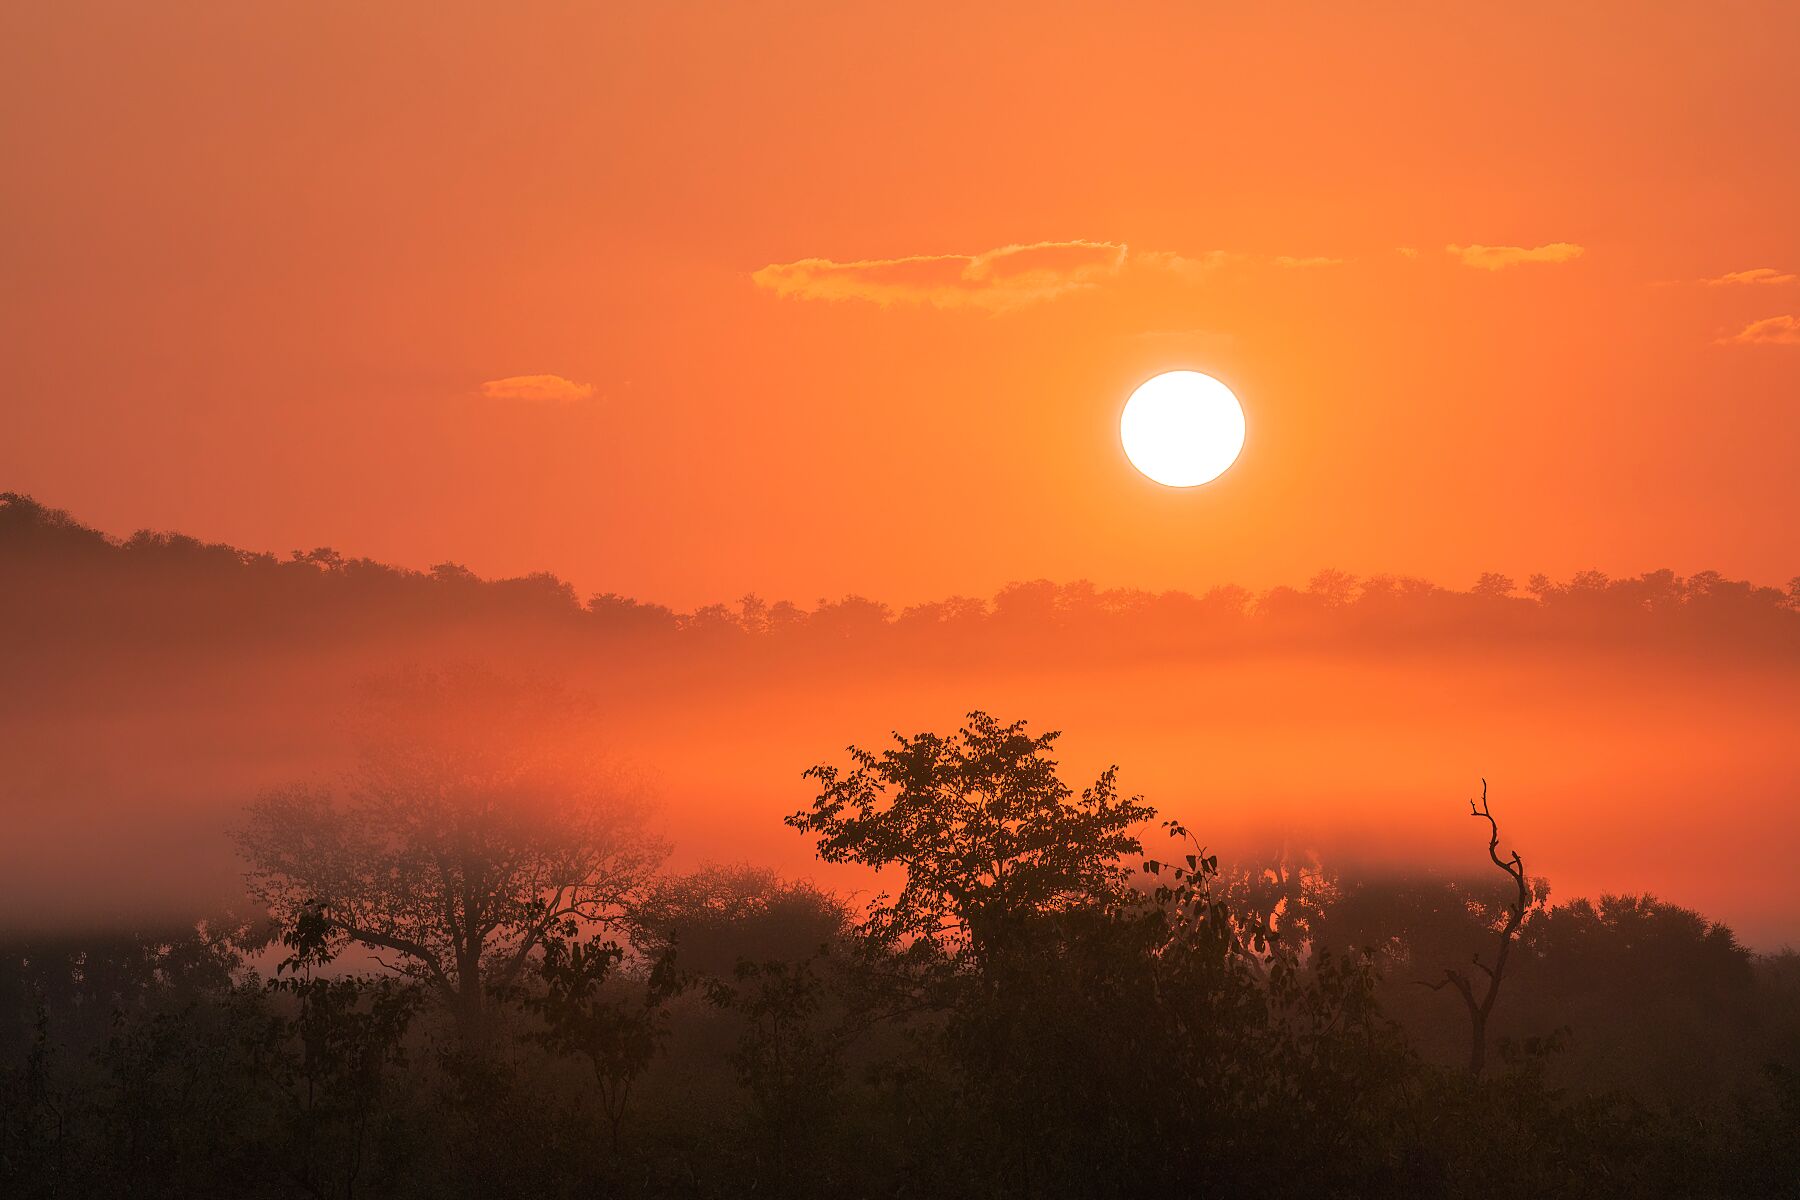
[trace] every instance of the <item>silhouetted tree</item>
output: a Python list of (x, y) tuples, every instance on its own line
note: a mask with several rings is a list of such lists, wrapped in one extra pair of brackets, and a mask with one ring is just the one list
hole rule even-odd
[(787, 1194), (796, 1166), (830, 1131), (844, 1073), (843, 1055), (850, 1031), (844, 1023), (828, 1019), (824, 1011), (830, 1004), (833, 981), (821, 972), (819, 959), (756, 961), (746, 958), (738, 962), (730, 982), (715, 979), (707, 987), (712, 1004), (736, 1014), (743, 1022), (741, 1035), (730, 1057), (738, 1082), (750, 1098), (750, 1126), (759, 1146), (766, 1147), (766, 1169), (775, 1194)]
[(403, 1039), (418, 1008), (419, 990), (410, 982), (387, 977), (324, 974), (332, 962), (331, 923), (321, 910), (308, 910), (281, 937), (290, 954), (279, 964), (268, 988), (292, 998), (298, 1010), (283, 1026), (297, 1050), (275, 1057), (276, 1071), (293, 1105), (294, 1178), (310, 1195), (352, 1197), (365, 1168), (372, 1127), (381, 1115), (395, 1073), (408, 1065)]
[(979, 958), (1018, 920), (1080, 905), (1120, 902), (1130, 895), (1122, 857), (1142, 850), (1130, 828), (1155, 814), (1140, 798), (1120, 798), (1113, 766), (1077, 796), (1060, 778), (1050, 751), (1059, 734), (1028, 735), (1023, 721), (1004, 725), (978, 710), (955, 735), (894, 735), (895, 746), (878, 754), (852, 746), (850, 772), (822, 764), (806, 771), (822, 788), (811, 807), (785, 819), (791, 827), (818, 835), (818, 853), (824, 861), (903, 866), (906, 879), (897, 897), (882, 896), (869, 911), (866, 929), (883, 942), (917, 939), (957, 953), (969, 949)]
[[(1059, 734), (1031, 735), (1022, 721), (1003, 725), (979, 710), (953, 735), (894, 735), (894, 745), (879, 753), (852, 747), (849, 771), (822, 764), (806, 772), (821, 788), (811, 807), (787, 818), (789, 825), (818, 837), (818, 852), (824, 860), (904, 869), (899, 892), (872, 901), (862, 928), (872, 949), (893, 948), (920, 972), (918, 1004), (943, 1016), (931, 1039), (947, 1057), (953, 1077), (992, 1143), (984, 1163), (965, 1162), (983, 1186), (1033, 1191), (1049, 1152), (1046, 1090), (1063, 1082), (1046, 1058), (1035, 1002), (1047, 972), (1058, 970), (1077, 928), (1139, 905), (1124, 858), (1142, 851), (1132, 828), (1155, 814), (1141, 799), (1120, 797), (1112, 767), (1078, 795), (1061, 780), (1051, 751)], [(806, 978), (788, 973), (763, 981), (798, 986)]]
[(1516, 898), (1507, 904), (1491, 968), (1477, 952), (1470, 964), (1485, 976), (1485, 985), (1478, 984), (1469, 972), (1461, 968), (1445, 967), (1441, 981), (1424, 983), (1434, 990), (1452, 986), (1463, 1001), (1470, 1020), (1470, 1046), (1468, 1068), (1472, 1076), (1480, 1076), (1485, 1067), (1489, 1020), (1497, 1000), (1502, 981), (1515, 939), (1531, 901), (1530, 889), (1519, 854), (1514, 850), (1508, 859), (1500, 858), (1498, 825), (1488, 806), (1487, 783), (1483, 778), (1480, 802), (1470, 800), (1471, 816), (1488, 822), (1490, 829), (1489, 854), (1493, 865), (1507, 875), (1516, 889)]
[(334, 940), (359, 942), (390, 967), (421, 981), (451, 1006), (466, 1036), (479, 1033), (489, 992), (517, 983), (534, 951), (569, 920), (616, 926), (645, 889), (666, 848), (644, 830), (642, 809), (586, 764), (561, 761), (544, 747), (567, 700), (553, 690), (466, 672), (407, 680), (397, 693), (404, 719), (367, 744), (344, 797), (307, 787), (268, 792), (254, 804), (239, 843), (251, 865), (250, 889), (289, 928), (310, 910), (324, 914)]
[(1490, 572), (1482, 572), (1471, 590), (1472, 595), (1492, 599), (1498, 599), (1511, 596), (1517, 587), (1513, 579), (1500, 573)]
[[(1511, 969), (1507, 1025), (1525, 1032), (1564, 1025), (1583, 1052), (1582, 1083), (1625, 1089), (1650, 1101), (1700, 1097), (1721, 1098), (1763, 1064), (1754, 1047), (1770, 1018), (1758, 1012), (1756, 962), (1731, 931), (1693, 911), (1650, 896), (1603, 895), (1596, 902), (1581, 897), (1532, 917), (1524, 927)], [(1791, 1027), (1800, 1031), (1800, 1011), (1796, 1011)]]
[(695, 872), (659, 878), (636, 908), (633, 939), (651, 954), (678, 944), (683, 972), (715, 979), (731, 979), (739, 962), (800, 962), (840, 943), (850, 933), (851, 915), (843, 898), (806, 881), (786, 880), (770, 869), (744, 865), (708, 864)]
[(553, 1053), (580, 1056), (590, 1067), (607, 1123), (610, 1145), (615, 1153), (619, 1150), (621, 1130), (634, 1083), (649, 1065), (667, 1031), (667, 1002), (681, 990), (673, 949), (666, 950), (645, 966), (641, 980), (625, 981), (619, 968), (625, 957), (623, 946), (597, 936), (577, 941), (578, 925), (570, 921), (545, 939), (537, 973), (543, 989), (525, 994), (524, 1005), (542, 1019), (544, 1028), (530, 1036)]

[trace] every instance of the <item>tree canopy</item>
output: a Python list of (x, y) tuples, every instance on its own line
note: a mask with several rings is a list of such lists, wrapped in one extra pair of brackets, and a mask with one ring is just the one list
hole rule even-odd
[(1124, 898), (1130, 871), (1123, 858), (1142, 849), (1131, 828), (1155, 815), (1140, 797), (1121, 798), (1112, 766), (1079, 795), (1061, 781), (1051, 754), (1058, 732), (1031, 735), (1022, 721), (1004, 724), (977, 710), (955, 734), (894, 735), (894, 744), (878, 753), (851, 746), (849, 771), (824, 763), (806, 772), (821, 788), (811, 807), (786, 818), (789, 826), (818, 836), (818, 853), (825, 861), (903, 867), (906, 878), (898, 894), (875, 905), (867, 920), (870, 932), (885, 940), (919, 939), (982, 951), (999, 930), (1023, 917)]
[[(619, 922), (646, 889), (667, 850), (646, 828), (644, 807), (598, 766), (546, 750), (567, 696), (541, 685), (504, 682), (473, 671), (396, 680), (378, 697), (361, 756), (340, 791), (302, 786), (266, 792), (253, 806), (239, 841), (251, 865), (251, 890), (285, 926), (313, 911), (323, 915), (335, 939), (361, 944), (395, 969), (424, 981), (471, 1024), (478, 1023), (488, 993), (515, 982), (544, 940), (570, 919), (600, 925)], [(487, 704), (469, 705), (470, 693), (485, 694)]]

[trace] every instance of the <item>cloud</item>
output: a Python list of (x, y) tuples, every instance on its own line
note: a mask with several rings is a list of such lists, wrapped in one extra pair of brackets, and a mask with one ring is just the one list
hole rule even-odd
[(515, 376), (484, 382), (481, 387), (482, 395), (490, 399), (543, 403), (570, 403), (591, 399), (596, 389), (590, 384), (580, 384), (556, 375), (539, 374)]
[(1789, 345), (1800, 346), (1800, 316), (1788, 315), (1777, 315), (1752, 322), (1736, 334), (1717, 339), (1718, 344), (1759, 345)]
[(1091, 288), (1120, 274), (1129, 254), (1125, 244), (1078, 240), (1006, 246), (973, 255), (940, 255), (840, 262), (820, 257), (767, 266), (753, 273), (753, 282), (784, 297), (829, 301), (860, 300), (884, 306), (903, 304), (1002, 311)]
[(1720, 276), (1699, 281), (1709, 286), (1719, 286), (1739, 284), (1786, 284), (1794, 282), (1800, 277), (1793, 273), (1781, 271), (1773, 268), (1762, 267), (1746, 270), (1726, 273)]
[(1583, 247), (1575, 244), (1559, 242), (1529, 248), (1512, 246), (1464, 245), (1447, 245), (1445, 250), (1464, 265), (1478, 269), (1494, 271), (1518, 265), (1533, 263), (1551, 264), (1566, 262), (1581, 256), (1585, 252)]
[(1222, 250), (1210, 250), (1194, 256), (1165, 251), (1138, 252), (1131, 255), (1131, 264), (1147, 270), (1169, 274), (1184, 279), (1196, 279), (1228, 265), (1242, 261), (1245, 255)]
[(912, 305), (1002, 312), (1130, 279), (1141, 281), (1156, 278), (1194, 283), (1225, 267), (1245, 263), (1291, 268), (1335, 266), (1347, 260), (1323, 256), (1252, 256), (1218, 249), (1190, 255), (1169, 251), (1132, 251), (1122, 242), (1073, 240), (1005, 246), (978, 254), (927, 255), (851, 261), (812, 258), (768, 265), (752, 274), (753, 283), (782, 297), (829, 301), (858, 300), (883, 306)]

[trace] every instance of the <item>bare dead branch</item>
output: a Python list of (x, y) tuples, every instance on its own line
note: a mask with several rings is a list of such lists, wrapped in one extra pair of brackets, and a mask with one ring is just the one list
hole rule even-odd
[(1486, 986), (1479, 1000), (1467, 974), (1446, 968), (1444, 980), (1435, 984), (1424, 981), (1414, 981), (1435, 991), (1454, 984), (1469, 1014), (1471, 1030), (1469, 1069), (1472, 1075), (1479, 1076), (1485, 1068), (1488, 1022), (1497, 1001), (1504, 973), (1518, 932), (1530, 903), (1530, 890), (1521, 858), (1515, 849), (1508, 858), (1501, 858), (1499, 826), (1488, 805), (1487, 780), (1483, 778), (1480, 800), (1469, 800), (1471, 817), (1488, 822), (1490, 834), (1488, 852), (1491, 862), (1512, 880), (1516, 889), (1516, 898), (1507, 905), (1505, 923), (1498, 932), (1498, 944), (1491, 968), (1477, 952), (1470, 961), (1486, 975)]

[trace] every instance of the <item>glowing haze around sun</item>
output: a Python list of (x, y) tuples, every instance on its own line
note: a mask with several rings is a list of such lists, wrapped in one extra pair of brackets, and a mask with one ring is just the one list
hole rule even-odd
[(1153, 481), (1170, 487), (1185, 488), (1208, 483), (1223, 474), (1237, 460), (1245, 441), (1245, 417), (1236, 396), (1222, 382), (1198, 371), (1182, 370), (1157, 375), (1138, 387), (1127, 401), (1120, 422), (1121, 441), (1127, 457), (1138, 470)]

